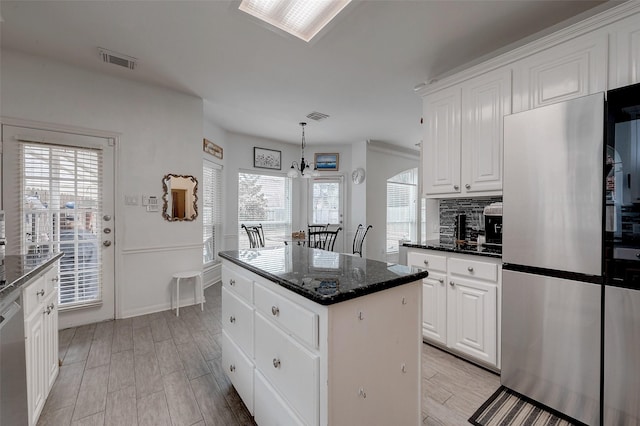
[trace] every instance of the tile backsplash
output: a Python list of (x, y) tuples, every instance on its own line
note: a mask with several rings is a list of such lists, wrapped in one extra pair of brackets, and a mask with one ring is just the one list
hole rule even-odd
[(457, 214), (466, 214), (466, 230), (467, 240), (474, 240), (477, 236), (477, 231), (484, 228), (484, 218), (483, 214), (484, 207), (492, 203), (502, 201), (502, 197), (491, 197), (489, 198), (468, 198), (446, 199), (440, 200), (439, 208), (440, 222), (440, 242), (445, 243), (453, 243), (455, 232), (455, 218)]

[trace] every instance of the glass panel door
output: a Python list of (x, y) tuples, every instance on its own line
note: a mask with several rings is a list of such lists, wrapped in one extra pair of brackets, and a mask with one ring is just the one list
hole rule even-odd
[(345, 243), (344, 238), (346, 231), (343, 225), (343, 206), (344, 202), (343, 185), (343, 177), (328, 177), (326, 178), (315, 178), (310, 181), (310, 185), (309, 194), (310, 194), (309, 225), (323, 225), (330, 224), (330, 229), (343, 228), (339, 233), (334, 248), (334, 252), (344, 252)]

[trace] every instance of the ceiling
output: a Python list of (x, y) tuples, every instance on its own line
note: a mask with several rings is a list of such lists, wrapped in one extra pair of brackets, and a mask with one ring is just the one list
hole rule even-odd
[[(588, 15), (609, 6), (600, 1), (483, 0), (409, 1), (354, 1), (318, 37), (307, 43), (272, 28), (237, 10), (238, 2), (205, 0), (75, 1), (1, 1), (1, 47), (48, 57), (83, 68), (167, 87), (205, 99), (205, 116), (225, 130), (293, 143), (300, 142), (299, 121), (307, 121), (306, 138), (309, 144), (334, 144), (373, 140), (413, 148), (420, 140), (421, 99), (413, 92), (414, 86), (437, 77), (478, 58), (578, 14)], [(97, 47), (106, 48), (138, 59), (136, 70), (130, 70), (101, 62)], [(318, 123), (305, 116), (315, 111), (328, 114), (329, 118)]]

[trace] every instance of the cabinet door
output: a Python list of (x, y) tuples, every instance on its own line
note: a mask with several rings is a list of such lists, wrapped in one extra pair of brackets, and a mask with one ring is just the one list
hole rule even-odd
[(445, 345), (447, 336), (446, 332), (447, 290), (446, 277), (444, 274), (430, 273), (428, 278), (423, 280), (422, 300), (423, 318), (423, 337)]
[(464, 193), (471, 193), (502, 190), (503, 119), (504, 116), (511, 113), (511, 69), (501, 69), (473, 79), (463, 84), (462, 89), (462, 184)]
[(45, 352), (45, 343), (43, 313), (36, 307), (30, 316), (25, 320), (25, 340), (27, 375), (28, 407), (29, 411), (29, 425), (35, 425), (39, 414), (43, 408), (46, 397), (46, 393), (47, 379), (43, 360)]
[(423, 102), (424, 128), (424, 135), (422, 159), (424, 186), (425, 195), (446, 194), (460, 193), (460, 151), (461, 147), (460, 130), (460, 88), (456, 87), (441, 91), (425, 97)]
[(550, 104), (568, 100), (606, 90), (607, 82), (607, 47), (608, 41), (606, 33), (598, 33), (585, 35), (532, 55), (524, 59), (517, 64), (514, 75), (514, 112), (527, 110)]
[(57, 290), (54, 290), (45, 301), (44, 311), (49, 313), (43, 314), (44, 351), (45, 355), (43, 360), (44, 366), (46, 386), (45, 390), (47, 395), (53, 385), (57, 376), (59, 367), (58, 360), (58, 328), (57, 295)]
[(640, 82), (640, 21), (637, 15), (615, 24), (615, 28), (610, 35), (610, 44), (611, 48), (610, 57), (610, 80), (609, 89), (617, 88)]
[(447, 346), (469, 355), (479, 360), (495, 366), (497, 361), (497, 286), (473, 280), (450, 277), (447, 299), (448, 307)]

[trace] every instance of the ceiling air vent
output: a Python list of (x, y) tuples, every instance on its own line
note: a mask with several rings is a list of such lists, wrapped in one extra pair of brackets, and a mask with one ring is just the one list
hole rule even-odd
[(132, 70), (135, 69), (137, 59), (123, 54), (112, 51), (102, 48), (97, 48), (102, 58), (103, 62), (116, 65), (127, 68)]
[(313, 112), (309, 114), (306, 117), (312, 120), (319, 121), (321, 121), (329, 117), (329, 115), (323, 113), (317, 112)]

